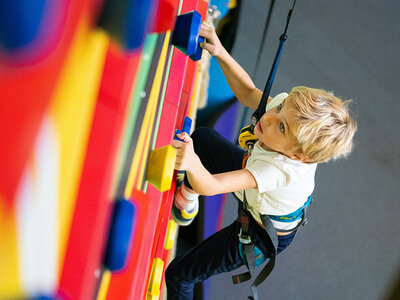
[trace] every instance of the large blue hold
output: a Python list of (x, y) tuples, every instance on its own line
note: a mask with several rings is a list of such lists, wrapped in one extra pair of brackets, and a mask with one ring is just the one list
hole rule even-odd
[(16, 50), (22, 48), (35, 40), (38, 35), (46, 4), (46, 0), (0, 0), (0, 47), (10, 50)]
[(108, 241), (104, 262), (105, 267), (112, 271), (120, 271), (125, 267), (132, 245), (132, 232), (135, 208), (132, 203), (124, 199), (117, 201), (115, 204)]
[(191, 59), (195, 61), (201, 59), (202, 49), (198, 46), (205, 39), (199, 36), (199, 32), (202, 18), (200, 14), (196, 10), (188, 13), (184, 14), (178, 16), (176, 21), (172, 37), (171, 43), (186, 55), (189, 55)]

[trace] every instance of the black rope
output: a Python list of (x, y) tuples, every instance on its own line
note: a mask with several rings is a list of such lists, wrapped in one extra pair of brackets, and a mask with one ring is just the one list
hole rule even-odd
[[(274, 8), (275, 0), (271, 0), (266, 21), (265, 23), (261, 41), (258, 51), (255, 65), (252, 78), (254, 82), (258, 71), (258, 70), (260, 63), (266, 38), (271, 19), (272, 17), (272, 13)], [(246, 119), (247, 114), (248, 116), (249, 109), (248, 107), (244, 107), (240, 124), (240, 128), (243, 128), (247, 122)]]
[[(278, 67), (284, 44), (287, 39), (287, 32), (290, 21), (294, 8), (296, 4), (296, 0), (294, 0), (292, 7), (289, 11), (287, 17), (285, 27), (283, 34), (279, 37), (279, 45), (265, 86), (261, 100), (256, 110), (252, 115), (251, 120), (251, 125), (250, 129), (251, 133), (254, 133), (254, 127), (263, 114), (264, 114), (268, 98), (270, 94), (273, 82), (275, 78), (276, 72)], [(253, 81), (257, 72), (264, 44), (267, 31), (272, 13), (272, 10), (274, 6), (274, 1), (271, 1), (270, 5), (270, 9), (264, 29), (263, 36), (261, 44), (257, 58), (256, 63), (253, 79)], [(248, 112), (248, 108), (246, 108), (243, 113), (242, 117), (241, 128), (244, 126), (245, 120), (244, 120)]]
[(275, 77), (279, 63), (283, 48), (284, 44), (287, 40), (287, 31), (293, 10), (296, 4), (296, 0), (294, 0), (292, 8), (289, 10), (286, 22), (284, 33), (280, 36), (278, 49), (275, 56), (265, 87), (263, 93), (261, 100), (256, 110), (252, 116), (252, 125), (255, 126), (255, 125), (261, 117), (264, 114), (267, 102)]
[(285, 28), (283, 35), (286, 35), (287, 31), (291, 16), (295, 6), (296, 2), (296, 0), (294, 0), (292, 7), (289, 11), (287, 18), (287, 20)]

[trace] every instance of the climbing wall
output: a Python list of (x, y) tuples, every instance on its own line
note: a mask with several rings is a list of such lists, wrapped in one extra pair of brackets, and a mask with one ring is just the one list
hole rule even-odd
[[(198, 76), (199, 43), (198, 29), (207, 12), (208, 3), (203, 0), (91, 0), (71, 1), (22, 0), (0, 1), (0, 112), (0, 142), (0, 299), (36, 298), (65, 299), (159, 299), (163, 284), (163, 274), (174, 242), (177, 225), (172, 221), (170, 213), (176, 181), (174, 169), (175, 151), (170, 145), (176, 129), (181, 129), (185, 117), (195, 118), (196, 112), (193, 90)], [(185, 30), (175, 27), (182, 18)], [(193, 16), (198, 13), (200, 17), (197, 21)], [(188, 51), (194, 47), (195, 53)]]

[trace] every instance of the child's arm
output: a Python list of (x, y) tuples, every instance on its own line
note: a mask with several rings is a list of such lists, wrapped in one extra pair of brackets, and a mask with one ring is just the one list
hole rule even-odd
[(214, 29), (211, 27), (203, 23), (201, 26), (199, 34), (205, 38), (205, 42), (201, 44), (201, 47), (206, 50), (212, 55), (216, 57), (219, 64), (225, 76), (230, 87), (237, 98), (243, 105), (255, 110), (256, 110), (263, 94), (254, 84), (247, 72), (235, 61), (222, 45)]
[(185, 170), (191, 185), (196, 193), (207, 196), (237, 191), (240, 190), (252, 188), (257, 188), (257, 184), (255, 179), (251, 173), (246, 169), (223, 173), (213, 175), (203, 166), (199, 158), (195, 153), (193, 149), (193, 141), (187, 133), (178, 134), (178, 136), (183, 142), (174, 139), (172, 146), (177, 150), (177, 156), (175, 165), (175, 169), (180, 170)]

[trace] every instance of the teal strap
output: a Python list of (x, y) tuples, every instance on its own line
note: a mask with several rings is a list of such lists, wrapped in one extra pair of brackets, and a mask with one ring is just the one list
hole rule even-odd
[(292, 222), (301, 219), (303, 216), (303, 209), (309, 206), (310, 203), (312, 198), (312, 193), (308, 198), (304, 205), (294, 212), (286, 215), (269, 215), (270, 219), (281, 222)]

